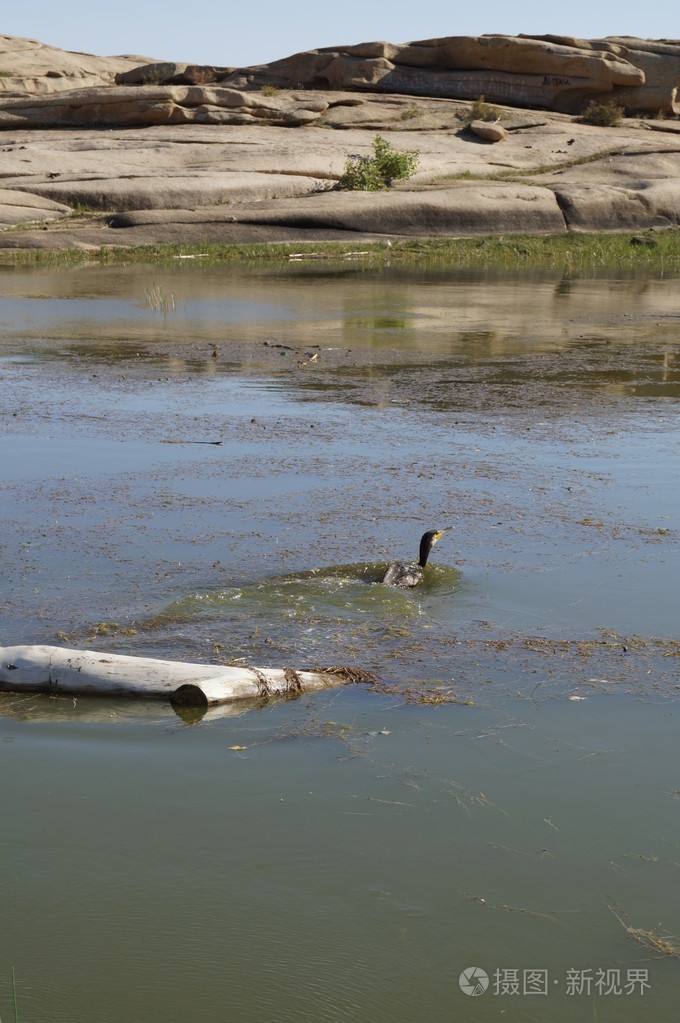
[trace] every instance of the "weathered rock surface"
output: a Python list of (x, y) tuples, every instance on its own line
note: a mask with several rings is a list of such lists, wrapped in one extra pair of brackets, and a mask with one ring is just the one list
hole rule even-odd
[(590, 41), (551, 36), (544, 37), (489, 35), (477, 37), (451, 37), (398, 45), (387, 43), (369, 43), (358, 46), (308, 51), (265, 66), (236, 71), (226, 79), (235, 86), (250, 87), (267, 82), (281, 87), (351, 89), (473, 100), (483, 94), (487, 101), (573, 112), (580, 110), (590, 98), (603, 98), (635, 111), (678, 113), (677, 89), (680, 84), (680, 42), (616, 38)]
[[(12, 230), (0, 230), (0, 247), (86, 247), (173, 243), (329, 240), (410, 236), (492, 234), (519, 232), (555, 233), (567, 230), (616, 230), (671, 226), (680, 223), (680, 140), (672, 133), (650, 132), (638, 121), (613, 129), (597, 129), (556, 114), (518, 120), (499, 148), (465, 131), (403, 129), (420, 118), (397, 119), (400, 131), (388, 130), (396, 111), (390, 104), (377, 128), (398, 148), (420, 150), (420, 168), (415, 178), (383, 194), (329, 191), (349, 154), (371, 152), (375, 129), (290, 129), (256, 126), (173, 126), (107, 131), (15, 132), (0, 137), (0, 164), (4, 177), (0, 200), (0, 220)], [(36, 220), (58, 218), (36, 229)], [(83, 207), (102, 212), (83, 216)], [(69, 208), (79, 209), (80, 217), (69, 216)], [(532, 172), (538, 167), (552, 168), (538, 175)], [(513, 180), (493, 180), (501, 172)]]
[[(217, 217), (239, 225), (267, 225), (299, 231), (310, 230), (321, 232), (325, 230), (368, 236), (393, 235), (411, 236), (466, 235), (480, 233), (500, 210), (506, 232), (559, 233), (567, 230), (554, 194), (550, 189), (528, 185), (493, 182), (458, 182), (454, 186), (414, 191), (321, 193), (307, 198), (242, 204), (227, 211), (218, 211)], [(125, 228), (172, 222), (174, 218), (155, 211), (141, 211), (113, 217), (110, 223), (113, 228)], [(210, 223), (217, 219), (214, 211), (203, 209), (184, 214), (183, 223)]]
[(606, 161), (595, 163), (586, 177), (574, 167), (565, 169), (560, 175), (546, 174), (543, 178), (544, 184), (552, 189), (571, 229), (583, 231), (604, 230), (634, 230), (653, 227), (661, 228), (680, 223), (680, 189), (677, 182), (677, 176), (680, 169), (680, 155), (675, 152), (640, 153), (632, 147), (622, 152), (612, 154)]
[(313, 93), (268, 95), (261, 92), (246, 92), (227, 87), (213, 86), (147, 85), (77, 89), (46, 96), (14, 97), (6, 99), (0, 104), (0, 129), (67, 127), (140, 127), (149, 125), (193, 123), (212, 124), (242, 124), (262, 122), (298, 127), (317, 121), (330, 104)]
[(483, 94), (490, 101), (569, 111), (579, 109), (585, 95), (612, 91), (615, 86), (638, 87), (644, 84), (644, 72), (622, 56), (540, 40), (506, 36), (477, 37), (452, 37), (396, 46), (387, 44), (331, 50), (327, 49), (299, 54), (259, 69), (235, 73), (231, 78), (234, 82), (255, 83), (263, 79), (282, 85), (380, 91), (473, 100)]
[(57, 220), (73, 213), (71, 207), (30, 192), (0, 188), (0, 227), (10, 226), (30, 222)]
[(66, 51), (46, 45), (36, 40), (0, 35), (0, 98), (9, 95), (46, 94), (87, 86), (113, 85), (116, 75), (150, 62), (150, 58), (128, 55), (113, 57), (101, 57), (88, 54)]
[[(310, 176), (274, 174), (252, 172), (216, 173), (204, 176), (198, 188), (194, 177), (150, 175), (135, 179), (102, 178), (75, 183), (55, 182), (37, 183), (31, 186), (37, 196), (54, 200), (51, 205), (58, 206), (61, 200), (77, 207), (84, 207), (90, 210), (127, 210), (150, 209), (177, 210), (198, 205), (219, 205), (225, 202), (248, 201), (257, 196), (258, 200), (310, 194), (320, 187), (322, 182)], [(69, 208), (62, 205), (61, 210)]]
[[(525, 62), (525, 81), (548, 59), (556, 69), (572, 58), (580, 76), (571, 76), (568, 93), (577, 78), (608, 92), (641, 89), (640, 78), (676, 99), (679, 44), (615, 39), (600, 41), (496, 36), (432, 40), (401, 46), (379, 43), (305, 53), (262, 68), (241, 70), (152, 63), (145, 58), (97, 58), (65, 53), (21, 39), (5, 46), (14, 53), (13, 79), (29, 82), (30, 88), (0, 97), (0, 247), (59, 247), (203, 242), (276, 241), (580, 230), (667, 227), (680, 223), (680, 140), (677, 121), (628, 120), (613, 128), (588, 127), (564, 112), (517, 110), (517, 96), (491, 114), (497, 121), (473, 120), (478, 107), (467, 101), (383, 90), (389, 75), (515, 75), (513, 59)], [(416, 176), (385, 194), (330, 192), (350, 155), (370, 155), (376, 131), (398, 149), (419, 151), (420, 161)], [(287, 77), (306, 78), (307, 88), (271, 87)], [(83, 89), (81, 73), (92, 76), (93, 85)], [(488, 145), (490, 131), (503, 146)], [(486, 61), (488, 68), (465, 68)]]
[(650, 203), (646, 202), (641, 193), (609, 185), (581, 185), (555, 186), (554, 194), (565, 217), (573, 230), (593, 231), (620, 230), (634, 230), (644, 228), (668, 226), (668, 219)]
[[(55, 125), (198, 123), (243, 123), (235, 109), (241, 107), (240, 116), (273, 117), (277, 123), (306, 124), (325, 112), (299, 96), (268, 96), (266, 103), (261, 89), (354, 91), (472, 100), (482, 95), (490, 102), (576, 113), (592, 98), (602, 98), (635, 111), (680, 113), (676, 95), (680, 82), (680, 41), (655, 41), (615, 37), (599, 40), (583, 40), (570, 37), (486, 35), (477, 37), (457, 36), (400, 44), (381, 42), (306, 51), (263, 66), (240, 69), (157, 61), (131, 56), (105, 58), (57, 50), (34, 41), (0, 35), (0, 95), (4, 94), (2, 127), (47, 127)], [(260, 93), (249, 101), (237, 102), (233, 93)], [(67, 103), (59, 103), (54, 93), (75, 91)], [(96, 90), (89, 99), (76, 93), (84, 88)], [(32, 96), (33, 103), (15, 102)]]
[[(534, 38), (550, 43), (556, 43), (585, 50), (598, 50), (622, 56), (644, 74), (644, 81), (638, 84), (619, 82), (613, 90), (611, 101), (633, 112), (661, 113), (668, 116), (680, 114), (680, 104), (677, 99), (680, 86), (680, 41), (663, 41), (645, 40), (628, 37), (610, 37), (606, 39), (590, 41), (566, 37), (544, 36)], [(587, 100), (597, 98), (594, 94), (583, 98)]]

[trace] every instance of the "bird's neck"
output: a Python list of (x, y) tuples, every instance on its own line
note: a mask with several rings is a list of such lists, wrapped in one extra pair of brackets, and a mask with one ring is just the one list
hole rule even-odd
[(422, 569), (426, 566), (430, 552), (431, 546), (426, 543), (422, 543), (420, 548), (420, 552), (418, 564)]

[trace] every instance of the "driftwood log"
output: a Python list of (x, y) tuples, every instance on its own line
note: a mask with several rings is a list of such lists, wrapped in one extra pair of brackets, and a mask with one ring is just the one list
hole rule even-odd
[(353, 681), (370, 681), (372, 676), (359, 670), (337, 667), (316, 671), (199, 664), (43, 645), (0, 647), (0, 691), (114, 695), (168, 699), (174, 704), (203, 705), (320, 689)]

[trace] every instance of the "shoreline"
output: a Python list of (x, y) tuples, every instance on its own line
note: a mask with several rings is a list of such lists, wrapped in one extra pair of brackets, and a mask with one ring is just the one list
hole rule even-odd
[(445, 238), (429, 236), (390, 240), (359, 238), (352, 241), (303, 240), (245, 243), (165, 243), (135, 246), (103, 246), (92, 249), (1, 245), (11, 232), (0, 235), (0, 267), (23, 266), (76, 266), (93, 263), (103, 266), (135, 263), (161, 266), (198, 265), (271, 266), (282, 270), (301, 265), (355, 264), (373, 268), (381, 266), (438, 263), (463, 269), (520, 267), (542, 269), (561, 268), (577, 271), (611, 268), (680, 271), (680, 228), (674, 226), (641, 231), (583, 232), (552, 235), (511, 234)]

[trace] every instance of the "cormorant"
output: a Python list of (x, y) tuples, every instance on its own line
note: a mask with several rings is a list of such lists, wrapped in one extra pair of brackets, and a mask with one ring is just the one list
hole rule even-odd
[(420, 584), (423, 578), (423, 570), (427, 562), (431, 549), (444, 533), (444, 529), (439, 530), (431, 530), (424, 533), (420, 542), (419, 561), (406, 564), (396, 563), (389, 566), (382, 580), (384, 584), (405, 588), (412, 588)]

